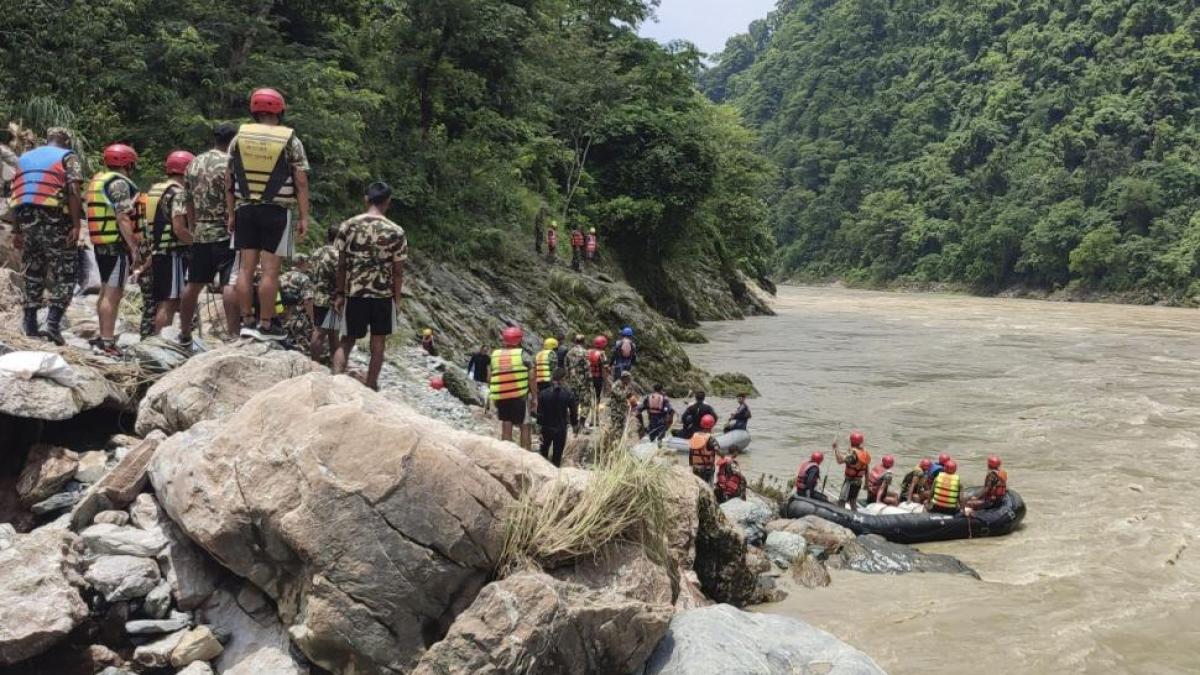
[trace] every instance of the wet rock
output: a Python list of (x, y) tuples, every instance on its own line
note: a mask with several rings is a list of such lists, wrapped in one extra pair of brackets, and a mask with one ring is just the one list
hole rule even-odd
[(149, 435), (119, 460), (118, 464), (97, 483), (90, 488), (83, 498), (72, 511), (71, 520), (71, 529), (79, 531), (91, 524), (96, 514), (101, 511), (123, 508), (135, 499), (145, 486), (147, 481), (147, 467), (154, 455), (160, 442), (166, 438), (160, 431)]
[(223, 347), (192, 357), (187, 363), (167, 374), (150, 387), (140, 404), (136, 430), (143, 436), (156, 429), (171, 434), (185, 430), (200, 421), (222, 418), (231, 414), (252, 396), (281, 382), (310, 372), (321, 367), (297, 352), (281, 350), (260, 342), (244, 342)]
[(925, 554), (905, 545), (893, 543), (877, 535), (863, 535), (841, 549), (838, 555), (830, 558), (827, 564), (834, 569), (845, 569), (872, 574), (904, 574), (913, 572), (959, 574), (980, 578), (977, 572), (954, 557), (943, 554)]
[(145, 530), (133, 527), (104, 524), (95, 524), (81, 532), (81, 538), (90, 553), (104, 555), (120, 555), (152, 557), (158, 554), (167, 544), (166, 538), (160, 530)]
[(698, 519), (696, 533), (694, 568), (705, 596), (715, 601), (742, 606), (752, 603), (756, 597), (758, 573), (750, 568), (747, 559), (749, 552), (744, 535), (723, 518), (710, 489), (706, 495), (697, 501)]
[(139, 646), (134, 650), (133, 661), (137, 664), (147, 669), (162, 668), (169, 666), (171, 653), (188, 631), (183, 629), (150, 643)]
[(778, 587), (777, 577), (765, 574), (761, 574), (757, 579), (756, 595), (754, 604), (766, 604), (784, 601), (788, 596), (787, 592)]
[(285, 627), (281, 624), (268, 600), (248, 582), (236, 594), (226, 589), (217, 589), (197, 611), (197, 619), (210, 627), (218, 638), (225, 637), (224, 650), (214, 661), (215, 669), (223, 675), (307, 675), (310, 671), (305, 664), (292, 656), (290, 641)]
[(166, 581), (162, 581), (152, 590), (147, 594), (143, 602), (143, 612), (152, 619), (164, 619), (170, 614), (171, 606), (171, 587)]
[(107, 470), (107, 466), (108, 456), (106, 452), (100, 451), (83, 452), (79, 457), (79, 462), (74, 475), (74, 479), (83, 483), (91, 484), (97, 482), (103, 477)]
[(765, 544), (765, 552), (772, 562), (786, 569), (796, 560), (807, 555), (807, 543), (804, 536), (784, 531), (768, 532)]
[(766, 523), (775, 518), (776, 514), (766, 500), (751, 493), (747, 492), (747, 499), (734, 498), (719, 505), (726, 518), (742, 532), (748, 544), (759, 547), (763, 542), (766, 534), (765, 529)]
[(114, 510), (109, 510), (100, 512), (94, 517), (93, 522), (97, 524), (106, 524), (118, 526), (126, 526), (130, 521), (130, 514), (124, 511)]
[(168, 544), (158, 555), (159, 562), (178, 607), (183, 610), (191, 610), (201, 605), (204, 601), (215, 589), (224, 573), (203, 550), (198, 547), (176, 526), (167, 519), (163, 519), (161, 531), (166, 535)]
[(16, 491), (22, 503), (27, 506), (43, 501), (58, 492), (72, 478), (78, 465), (79, 455), (65, 448), (41, 444), (37, 444), (30, 449), (27, 460), (16, 485)]
[(138, 620), (130, 621), (125, 624), (125, 631), (130, 635), (159, 635), (176, 632), (189, 626), (190, 618), (186, 614), (172, 613), (171, 618), (158, 620)]
[(766, 614), (744, 612), (726, 604), (679, 613), (672, 619), (668, 631), (646, 664), (645, 675), (725, 675), (733, 670), (764, 675), (792, 675), (796, 673), (820, 673), (828, 675), (884, 675), (884, 671), (868, 656), (832, 636), (797, 619)]
[(158, 530), (163, 523), (163, 516), (158, 503), (153, 494), (143, 493), (137, 496), (128, 511), (134, 526), (143, 530)]
[(173, 667), (181, 668), (198, 661), (202, 662), (211, 660), (222, 654), (223, 646), (214, 635), (209, 627), (201, 625), (186, 633), (171, 653), (170, 662)]
[(723, 373), (711, 376), (708, 390), (708, 394), (722, 398), (734, 398), (743, 393), (747, 394), (749, 398), (757, 398), (759, 393), (748, 376), (740, 373)]
[(160, 579), (158, 566), (153, 560), (141, 557), (122, 555), (105, 555), (99, 557), (90, 564), (84, 577), (88, 584), (103, 595), (110, 602), (142, 598), (157, 586)]
[(810, 545), (822, 548), (828, 553), (836, 553), (842, 546), (855, 540), (856, 536), (851, 530), (815, 516), (805, 516), (798, 519), (778, 519), (770, 521), (766, 526), (767, 532), (787, 532), (798, 535), (803, 536)]
[(35, 516), (42, 517), (71, 508), (83, 498), (84, 492), (81, 488), (77, 490), (59, 493), (33, 505), (30, 509)]
[(790, 568), (793, 580), (798, 584), (807, 588), (816, 588), (830, 586), (831, 578), (825, 565), (816, 557), (812, 555), (806, 555), (793, 562)]
[(445, 639), (431, 647), (414, 671), (414, 675), (438, 675), (452, 673), (525, 673), (530, 675), (568, 673), (631, 673), (640, 667), (666, 630), (672, 611), (669, 604), (655, 604), (632, 599), (614, 590), (599, 591), (557, 580), (542, 573), (522, 573), (485, 586), (469, 609), (456, 619)]
[(88, 610), (79, 593), (81, 582), (76, 571), (75, 535), (61, 530), (39, 529), (30, 534), (14, 536), (11, 545), (0, 551), (0, 666), (18, 663), (42, 653), (65, 637), (87, 616)]

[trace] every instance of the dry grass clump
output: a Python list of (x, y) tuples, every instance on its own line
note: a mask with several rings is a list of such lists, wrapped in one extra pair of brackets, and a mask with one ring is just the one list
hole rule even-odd
[(37, 351), (59, 354), (69, 365), (89, 368), (95, 371), (129, 396), (135, 397), (140, 388), (156, 380), (158, 376), (132, 361), (120, 361), (90, 353), (70, 346), (60, 347), (41, 339), (31, 338), (22, 334), (0, 329), (0, 342), (16, 351)]

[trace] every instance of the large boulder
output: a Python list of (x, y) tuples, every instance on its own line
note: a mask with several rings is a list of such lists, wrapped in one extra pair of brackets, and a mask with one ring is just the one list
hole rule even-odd
[(704, 595), (717, 602), (743, 606), (753, 603), (758, 596), (758, 571), (752, 567), (746, 539), (742, 532), (727, 521), (710, 490), (705, 490), (697, 501), (697, 519), (694, 568)]
[(549, 463), (508, 443), (459, 432), (369, 390), (350, 378), (313, 373), (278, 384), (248, 400), (237, 413), (218, 421), (203, 421), (161, 443), (149, 471), (161, 506), (185, 533), (227, 568), (254, 583), (275, 601), (295, 643), (315, 663), (334, 672), (406, 672), (415, 666), (426, 646), (445, 633), (456, 615), (469, 606), (498, 563), (503, 542), (503, 516), (521, 487), (559, 475)]
[(877, 535), (863, 535), (841, 548), (838, 555), (829, 558), (828, 565), (836, 569), (844, 569), (873, 574), (939, 573), (956, 574), (980, 578), (976, 571), (952, 556), (944, 554), (926, 554), (908, 546), (891, 542)]
[(746, 499), (736, 498), (726, 501), (720, 505), (720, 509), (726, 518), (741, 531), (750, 545), (759, 546), (764, 542), (766, 534), (765, 525), (777, 516), (777, 509), (767, 500), (747, 490)]
[(717, 605), (677, 614), (671, 621), (668, 631), (646, 664), (645, 675), (722, 675), (733, 672), (761, 675), (791, 675), (797, 673), (820, 673), (828, 675), (881, 675), (885, 672), (868, 656), (832, 636), (797, 619), (766, 614), (744, 612), (728, 605)]
[(809, 515), (798, 519), (778, 519), (768, 522), (765, 528), (768, 534), (778, 532), (786, 532), (804, 537), (809, 545), (820, 547), (828, 554), (833, 554), (840, 550), (844, 545), (854, 542), (856, 538), (854, 532), (844, 527), (818, 517)]
[(17, 482), (16, 489), (22, 503), (28, 506), (46, 499), (60, 490), (73, 476), (79, 463), (79, 455), (69, 449), (43, 444), (39, 444), (30, 449), (25, 465)]
[[(0, 413), (16, 417), (55, 421), (70, 419), (85, 411), (104, 405), (115, 408), (123, 408), (129, 404), (129, 398), (121, 388), (109, 382), (100, 371), (95, 368), (77, 362), (71, 364), (69, 378), (58, 381), (45, 377), (35, 376), (28, 380), (0, 374)], [(0, 346), (0, 353), (7, 351)]]
[(169, 435), (187, 429), (200, 421), (224, 417), (234, 412), (250, 397), (273, 386), (279, 382), (311, 372), (319, 366), (298, 352), (276, 349), (264, 343), (246, 341), (193, 356), (183, 365), (167, 374), (150, 387), (140, 405), (136, 427), (137, 433), (144, 436), (157, 429)]
[(74, 548), (76, 536), (61, 529), (43, 528), (26, 535), (15, 535), (10, 546), (0, 549), (0, 665), (13, 664), (40, 654), (70, 633), (89, 613), (78, 591), (82, 583), (77, 570), (77, 560)]

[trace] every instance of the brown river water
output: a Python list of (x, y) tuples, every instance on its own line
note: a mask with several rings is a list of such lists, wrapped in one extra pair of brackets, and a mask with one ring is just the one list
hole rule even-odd
[[(893, 675), (983, 672), (1022, 673), (1200, 673), (1200, 551), (1197, 509), (1200, 475), (1200, 314), (1194, 310), (990, 299), (934, 294), (894, 294), (824, 288), (783, 287), (775, 307), (779, 316), (706, 325), (711, 343), (688, 349), (693, 359), (712, 372), (739, 371), (751, 376), (763, 396), (751, 402), (753, 445), (742, 466), (752, 482), (762, 473), (791, 478), (801, 459), (814, 449), (827, 450), (834, 434), (861, 428), (875, 459), (892, 452), (905, 470), (923, 456), (950, 451), (968, 485), (981, 483), (988, 453), (1001, 454), (1013, 487), (1029, 504), (1023, 528), (1009, 537), (921, 545), (921, 551), (952, 554), (978, 570), (983, 581), (939, 575), (876, 576), (834, 571), (831, 587), (815, 591), (789, 586), (789, 599), (760, 609), (803, 618), (867, 652)], [(720, 401), (717, 410), (728, 415), (733, 402)], [(841, 485), (835, 469), (827, 491)]]

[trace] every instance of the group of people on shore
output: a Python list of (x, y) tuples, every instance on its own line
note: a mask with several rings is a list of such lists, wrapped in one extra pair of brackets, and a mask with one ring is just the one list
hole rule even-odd
[[(220, 294), (228, 335), (265, 341), (288, 341), (319, 359), (323, 351), (336, 372), (344, 372), (354, 343), (370, 334), (370, 357), (365, 383), (376, 389), (387, 336), (395, 332), (397, 307), (401, 300), (408, 239), (403, 229), (385, 216), (391, 203), (391, 188), (381, 180), (366, 186), (364, 212), (328, 229), (325, 244), (309, 258), (292, 254), (309, 229), (309, 165), (303, 144), (294, 131), (283, 125), (285, 98), (275, 89), (261, 88), (250, 94), (249, 109), (253, 121), (236, 126), (225, 122), (214, 129), (212, 147), (198, 156), (179, 148), (165, 156), (162, 178), (143, 191), (131, 179), (140, 157), (127, 143), (110, 143), (103, 151), (104, 168), (85, 181), (81, 158), (73, 151), (69, 129), (48, 128), (44, 144), (7, 159), (7, 219), (14, 227), (14, 247), (22, 252), (25, 293), (23, 332), (63, 345), (62, 320), (76, 284), (79, 236), (84, 223), (99, 273), (98, 335), (91, 344), (98, 353), (121, 357), (114, 328), (127, 281), (141, 286), (143, 311), (140, 332), (146, 338), (179, 320), (179, 347), (191, 351), (199, 301), (206, 286)], [(46, 323), (40, 326), (38, 311), (47, 305)]]
[[(865, 503), (892, 506), (908, 505), (908, 511), (921, 507), (930, 512), (951, 515), (962, 512), (968, 515), (975, 509), (995, 507), (1007, 494), (1008, 476), (1000, 458), (994, 455), (987, 459), (987, 472), (981, 493), (968, 498), (963, 489), (956, 461), (947, 453), (940, 454), (937, 459), (923, 458), (901, 478), (898, 491), (893, 489), (896, 458), (892, 455), (884, 455), (879, 464), (871, 466), (872, 457), (865, 447), (865, 437), (860, 431), (850, 433), (850, 449), (843, 455), (835, 439), (832, 448), (836, 462), (844, 466), (844, 475), (837, 505), (855, 511), (859, 509), (859, 494), (865, 489)], [(823, 501), (829, 501), (823, 490), (821, 468), (825, 458), (824, 452), (816, 451), (799, 467), (795, 481), (795, 494), (801, 497)]]
[[(575, 272), (582, 271), (582, 263), (595, 263), (599, 250), (599, 239), (595, 227), (588, 227), (586, 233), (581, 225), (575, 225), (568, 234), (572, 255), (570, 265)], [(542, 226), (547, 216), (546, 210), (544, 206), (535, 220), (534, 235), (535, 253), (542, 255), (544, 241), (547, 263), (552, 264), (558, 263), (559, 226), (556, 220), (551, 219), (548, 226)]]

